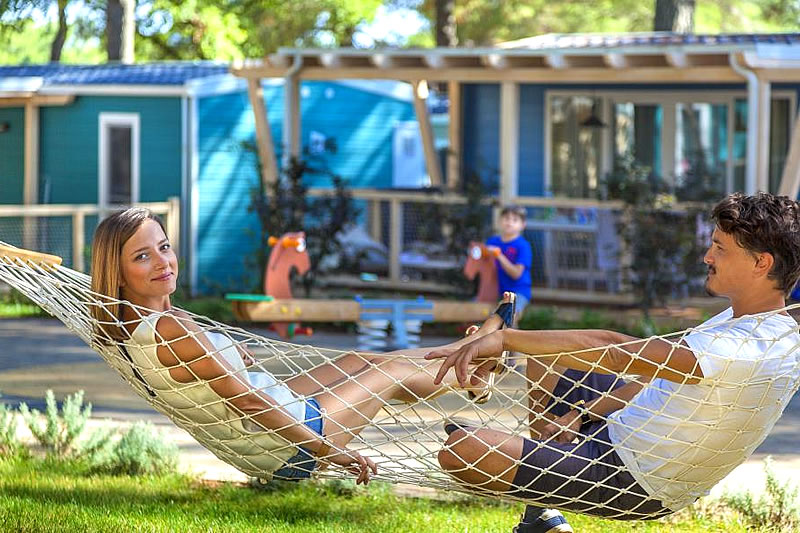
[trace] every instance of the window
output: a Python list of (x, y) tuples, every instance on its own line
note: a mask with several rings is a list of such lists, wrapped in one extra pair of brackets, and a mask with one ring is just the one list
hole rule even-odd
[(101, 113), (99, 117), (99, 178), (98, 201), (99, 205), (118, 204), (124, 204), (128, 205), (139, 201), (139, 115), (131, 113)]
[[(675, 192), (680, 201), (718, 197), (729, 192), (744, 191), (747, 153), (747, 99), (744, 92), (695, 92), (611, 91), (579, 93), (562, 89), (548, 92), (547, 111), (546, 191), (554, 195), (578, 198), (595, 196), (598, 185), (620, 157), (630, 157), (639, 165), (647, 168)], [(771, 105), (769, 151), (769, 191), (777, 192), (788, 152), (794, 106), (794, 96), (786, 92), (774, 91)], [(592, 116), (599, 118), (592, 127), (587, 127), (587, 119)]]

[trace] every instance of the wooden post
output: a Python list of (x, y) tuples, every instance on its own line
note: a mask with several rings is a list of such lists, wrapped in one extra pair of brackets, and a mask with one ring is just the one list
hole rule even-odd
[(167, 235), (173, 249), (178, 253), (180, 249), (181, 219), (180, 215), (181, 207), (181, 199), (178, 197), (171, 197), (166, 201), (168, 202), (167, 221)]
[(500, 189), (500, 199), (502, 204), (506, 205), (513, 202), (518, 195), (519, 130), (519, 84), (515, 82), (502, 82), (500, 98), (500, 170), (501, 174)]
[(431, 181), (431, 186), (439, 188), (442, 184), (442, 179), (440, 163), (436, 152), (432, 129), (428, 113), (426, 102), (428, 94), (427, 82), (424, 80), (413, 82), (413, 102), (416, 115), (420, 130), (426, 164), (426, 168)]
[(792, 199), (796, 199), (800, 193), (800, 113), (798, 113), (795, 120), (787, 156), (780, 183), (778, 194), (787, 196)]
[[(24, 157), (24, 179), (23, 204), (28, 205), (34, 205), (38, 203), (39, 175), (39, 107), (28, 100), (25, 106)], [(37, 219), (33, 217), (25, 217), (23, 221), (23, 247), (30, 249), (36, 248)]]
[(377, 199), (368, 200), (369, 210), (369, 228), (371, 237), (378, 242), (383, 242), (382, 214), (381, 212), (382, 202)]
[(447, 188), (451, 190), (457, 189), (460, 180), (461, 168), (462, 146), (462, 117), (461, 84), (452, 80), (448, 85), (449, 109), (449, 143), (447, 157)]
[(392, 282), (397, 282), (401, 281), (401, 275), (400, 254), (402, 250), (403, 222), (402, 203), (397, 199), (394, 198), (390, 200), (390, 231), (389, 254), (389, 277)]
[(76, 211), (72, 216), (72, 253), (73, 257), (72, 264), (73, 269), (80, 272), (85, 272), (84, 256), (85, 236), (85, 213), (82, 211)]
[(275, 182), (278, 176), (273, 138), (267, 118), (267, 111), (260, 82), (260, 78), (248, 78), (248, 94), (255, 120), (257, 145), (262, 177), (262, 182), (266, 186)]

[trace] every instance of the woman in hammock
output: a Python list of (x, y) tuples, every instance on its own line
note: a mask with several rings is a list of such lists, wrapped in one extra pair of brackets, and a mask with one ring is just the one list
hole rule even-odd
[[(282, 382), (267, 372), (246, 372), (255, 363), (251, 354), (225, 335), (204, 330), (191, 317), (171, 307), (170, 296), (177, 288), (178, 262), (159, 219), (144, 208), (132, 208), (106, 218), (95, 231), (92, 258), (92, 291), (134, 304), (92, 306), (92, 314), (99, 324), (96, 334), (98, 342), (118, 346), (133, 368), (134, 378), (140, 381), (158, 404), (216, 454), (251, 475), (268, 478), (269, 472), (281, 478), (298, 479), (310, 476), (319, 459), (345, 468), (357, 476), (357, 483), (366, 483), (377, 470), (373, 461), (346, 446), (389, 400), (414, 402), (435, 397), (449, 389), (445, 385), (434, 385), (432, 377), (440, 363), (417, 363), (406, 358), (362, 356), (354, 352)], [(500, 326), (504, 320), (494, 314), (477, 333), (479, 337)], [(415, 355), (415, 350), (404, 350), (405, 355)]]
[[(531, 411), (541, 414), (556, 380), (562, 391), (549, 396), (572, 406), (553, 421), (534, 415), (533, 440), (488, 429), (475, 429), (462, 422), (448, 425), (448, 447), (439, 454), (440, 464), (459, 480), (479, 490), (509, 493), (541, 506), (554, 506), (617, 519), (646, 519), (666, 515), (694, 502), (749, 456), (766, 437), (800, 383), (798, 324), (784, 311), (785, 298), (800, 278), (800, 205), (790, 199), (762, 193), (755, 196), (730, 195), (713, 208), (712, 219), (717, 223), (704, 261), (709, 268), (705, 286), (710, 295), (728, 297), (731, 307), (674, 341), (655, 338), (642, 340), (611, 331), (517, 331), (507, 329), (488, 334), (464, 346), (433, 351), (425, 358), (445, 360), (436, 377), (438, 384), (452, 367), (462, 385), (470, 381), (469, 366), (505, 349), (530, 354), (525, 374), (530, 383), (541, 385), (529, 391)], [(529, 507), (518, 532), (571, 531), (561, 517)], [(587, 371), (611, 374), (608, 385), (620, 384), (614, 391), (583, 387)], [(625, 385), (621, 376), (641, 376)]]

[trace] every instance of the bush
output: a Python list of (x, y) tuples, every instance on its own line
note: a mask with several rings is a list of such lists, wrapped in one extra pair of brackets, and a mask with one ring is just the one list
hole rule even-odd
[(19, 451), (21, 447), (16, 435), (17, 425), (16, 415), (13, 410), (8, 408), (5, 404), (0, 404), (0, 457), (14, 455)]
[(149, 422), (138, 422), (127, 430), (115, 444), (108, 454), (94, 464), (93, 471), (118, 475), (161, 475), (175, 473), (177, 469), (178, 459), (178, 448), (174, 443), (166, 441), (161, 436)]
[(754, 528), (775, 531), (796, 531), (800, 521), (797, 502), (798, 488), (788, 483), (783, 484), (776, 477), (772, 468), (771, 457), (765, 459), (764, 469), (766, 476), (766, 490), (763, 496), (756, 497), (749, 491), (742, 493), (723, 495), (722, 502), (742, 514), (745, 519)]
[(91, 414), (91, 404), (83, 405), (84, 390), (79, 391), (65, 398), (62, 404), (60, 413), (52, 390), (46, 390), (46, 407), (44, 415), (44, 426), (41, 421), (42, 413), (35, 409), (30, 410), (24, 402), (19, 407), (23, 419), (33, 435), (45, 450), (47, 454), (60, 458), (85, 458), (90, 459), (103, 451), (110, 441), (114, 430), (99, 430), (93, 433), (81, 443), (80, 441), (88, 419)]

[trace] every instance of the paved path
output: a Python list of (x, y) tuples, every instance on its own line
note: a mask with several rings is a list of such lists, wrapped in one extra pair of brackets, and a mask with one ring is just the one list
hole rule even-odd
[[(2, 400), (11, 405), (24, 401), (33, 407), (42, 409), (45, 389), (53, 389), (58, 398), (82, 389), (86, 391), (86, 400), (93, 403), (93, 424), (103, 424), (107, 418), (123, 424), (144, 419), (152, 422), (169, 436), (181, 448), (181, 462), (184, 467), (208, 478), (227, 480), (245, 480), (244, 475), (216, 458), (163, 416), (156, 412), (142, 399), (107, 365), (77, 337), (56, 320), (44, 319), (0, 319), (0, 389)], [(776, 472), (781, 479), (796, 481), (800, 475), (800, 394), (790, 402), (788, 408), (767, 439), (750, 459), (716, 487), (713, 493), (718, 494), (726, 488), (736, 491), (763, 487), (763, 458), (770, 454), (773, 458)], [(353, 335), (322, 332), (314, 335), (310, 340), (315, 346), (337, 349), (350, 349), (356, 343)], [(450, 339), (423, 337), (426, 346), (441, 344)], [(275, 336), (270, 332), (259, 330), (254, 332), (267, 336)]]

